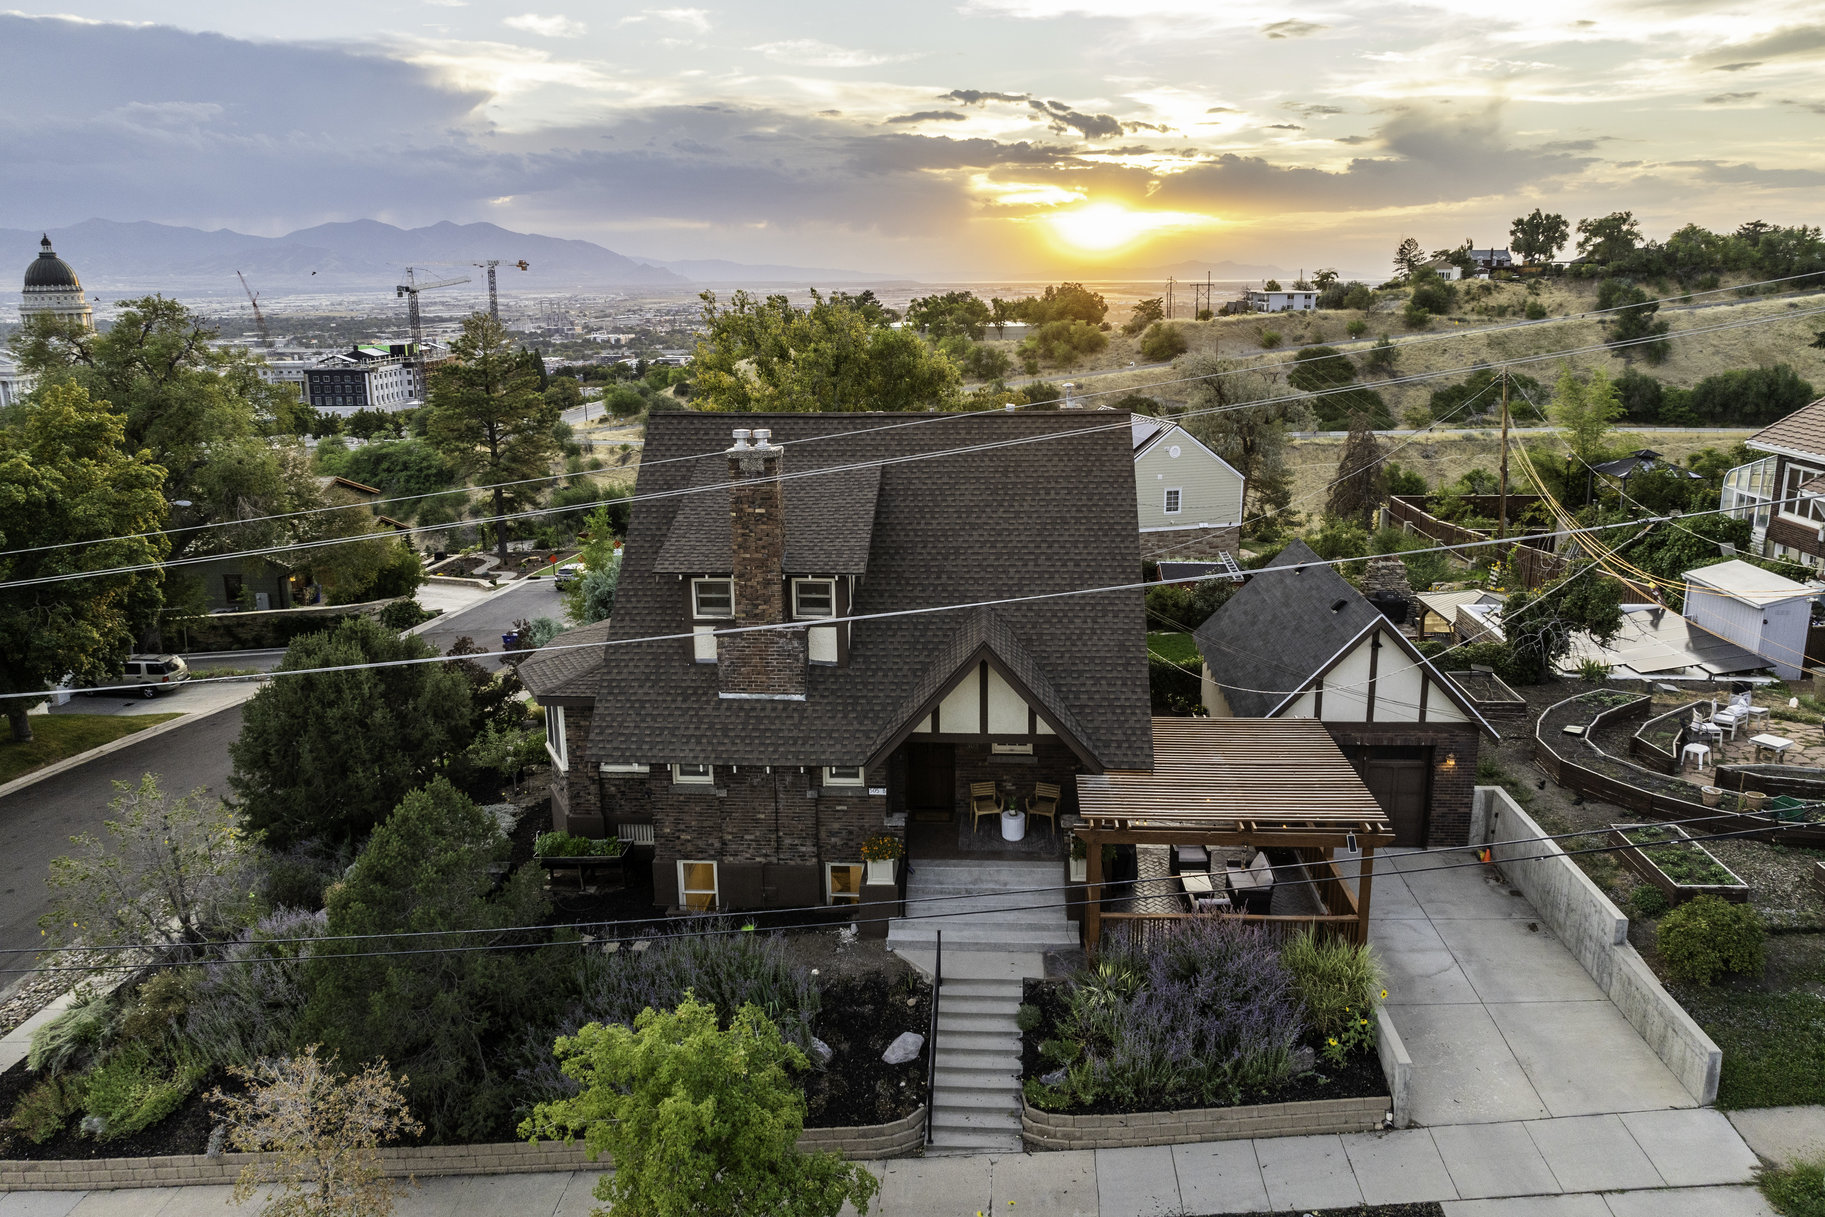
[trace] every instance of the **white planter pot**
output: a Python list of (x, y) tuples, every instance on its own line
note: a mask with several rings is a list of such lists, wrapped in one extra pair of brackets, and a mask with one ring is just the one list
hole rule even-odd
[(1087, 881), (1087, 857), (1085, 858), (1070, 858), (1069, 863), (1069, 877), (1071, 882), (1082, 883)]
[(892, 885), (895, 881), (896, 860), (866, 861), (866, 883), (870, 885)]

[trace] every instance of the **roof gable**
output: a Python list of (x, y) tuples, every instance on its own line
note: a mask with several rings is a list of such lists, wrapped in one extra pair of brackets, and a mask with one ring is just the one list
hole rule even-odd
[(1821, 398), (1789, 414), (1752, 435), (1745, 443), (1750, 448), (1769, 452), (1825, 458), (1825, 398)]
[[(792, 453), (781, 481), (786, 515), (785, 571), (790, 574), (859, 574), (865, 573), (881, 479), (880, 466), (848, 467), (831, 459), (835, 454), (827, 450), (819, 454)], [(684, 493), (653, 569), (666, 573), (687, 574), (723, 573), (732, 570), (728, 493), (728, 458), (717, 454), (694, 461), (689, 492)]]

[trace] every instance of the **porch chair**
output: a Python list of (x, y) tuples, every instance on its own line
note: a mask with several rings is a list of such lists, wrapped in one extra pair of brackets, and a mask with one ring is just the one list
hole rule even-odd
[[(1715, 739), (1721, 746), (1724, 730), (1722, 725), (1705, 719), (1701, 711), (1694, 709), (1691, 720), (1686, 729), (1686, 735), (1690, 739), (1702, 742)], [(1732, 726), (1732, 737), (1735, 732)]]
[(996, 783), (992, 781), (970, 783), (970, 809), (972, 816), (972, 831), (979, 829), (981, 819), (985, 817), (999, 817), (1004, 809), (1004, 803)]
[(1030, 829), (1032, 820), (1036, 818), (1046, 818), (1049, 823), (1049, 830), (1055, 837), (1057, 830), (1057, 814), (1061, 793), (1059, 784), (1040, 782), (1035, 782), (1033, 798), (1028, 803), (1026, 812)]

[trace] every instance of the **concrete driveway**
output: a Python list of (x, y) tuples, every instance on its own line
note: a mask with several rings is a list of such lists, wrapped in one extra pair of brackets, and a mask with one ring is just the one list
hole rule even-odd
[(1414, 1123), (1431, 1126), (1524, 1120), (1693, 1107), (1695, 1101), (1519, 893), (1475, 860), (1469, 850), (1395, 851), (1378, 856), (1371, 901), (1371, 941), (1385, 964), (1389, 994), (1386, 1005), (1413, 1061), (1410, 1110)]

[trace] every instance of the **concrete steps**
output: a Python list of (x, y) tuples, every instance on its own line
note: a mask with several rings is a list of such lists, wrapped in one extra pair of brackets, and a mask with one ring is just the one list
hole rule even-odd
[(1022, 1039), (1015, 1019), (1026, 977), (1043, 975), (1044, 951), (1077, 946), (1078, 930), (1065, 916), (1060, 863), (984, 861), (913, 861), (908, 872), (905, 916), (890, 923), (887, 946), (930, 975), (936, 964), (937, 931), (942, 930), (944, 979), (939, 994), (933, 1092), (930, 1105), (930, 1153), (1019, 1152), (1023, 1147), (1020, 1132), (1020, 1070)]

